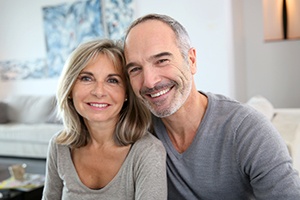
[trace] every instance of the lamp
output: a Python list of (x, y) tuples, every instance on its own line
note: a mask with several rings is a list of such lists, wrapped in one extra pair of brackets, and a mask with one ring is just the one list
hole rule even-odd
[(300, 0), (263, 0), (264, 24), (264, 39), (267, 41), (279, 40), (290, 39), (300, 39)]

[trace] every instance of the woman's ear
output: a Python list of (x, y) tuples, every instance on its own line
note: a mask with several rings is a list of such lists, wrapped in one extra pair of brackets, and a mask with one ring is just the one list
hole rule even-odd
[(67, 98), (70, 100), (72, 99), (72, 93), (70, 93)]

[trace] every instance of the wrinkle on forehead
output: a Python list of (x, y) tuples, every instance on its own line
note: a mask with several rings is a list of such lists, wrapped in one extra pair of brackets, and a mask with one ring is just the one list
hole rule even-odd
[(174, 48), (178, 48), (176, 44), (176, 37), (173, 31), (169, 26), (162, 22), (155, 20), (148, 20), (137, 25), (131, 29), (125, 41), (124, 46), (124, 51), (126, 59), (126, 63), (131, 62), (136, 62), (136, 60), (140, 60), (144, 59), (148, 60), (152, 57), (160, 54), (164, 52), (170, 52), (174, 51)]

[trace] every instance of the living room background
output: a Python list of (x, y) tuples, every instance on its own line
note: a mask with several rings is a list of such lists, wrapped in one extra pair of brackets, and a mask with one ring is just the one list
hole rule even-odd
[[(145, 1), (141, 0), (134, 0), (135, 17), (154, 12), (168, 14), (181, 22), (187, 29), (190, 34), (193, 46), (197, 48), (197, 61), (198, 71), (195, 76), (197, 88), (206, 91), (224, 94), (244, 102), (254, 95), (259, 94), (265, 96), (277, 107), (300, 107), (300, 92), (299, 88), (300, 82), (299, 76), (300, 72), (300, 40), (265, 43), (263, 39), (263, 17), (261, 0), (227, 0), (223, 1), (215, 0), (190, 0), (186, 2), (182, 1), (160, 0)], [(46, 56), (45, 36), (43, 27), (42, 8), (48, 6), (69, 2), (76, 2), (76, 0), (30, 0), (26, 1), (10, 0), (0, 0), (0, 61), (7, 60), (29, 60)], [(54, 94), (56, 89), (57, 78), (46, 78), (44, 79), (34, 79), (22, 80), (0, 81), (0, 98), (13, 94)]]

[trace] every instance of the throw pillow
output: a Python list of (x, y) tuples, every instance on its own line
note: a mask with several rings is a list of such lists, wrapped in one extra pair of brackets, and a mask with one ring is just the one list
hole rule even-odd
[(46, 123), (62, 124), (63, 122), (61, 118), (58, 114), (57, 102), (56, 99), (55, 99), (52, 104), (51, 106), (52, 108), (51, 107), (51, 112), (47, 120), (46, 119)]
[(6, 123), (8, 122), (7, 111), (7, 104), (3, 102), (0, 102), (0, 124)]
[(271, 121), (274, 115), (274, 108), (270, 101), (269, 101), (265, 98), (262, 96), (258, 95), (253, 97), (246, 103), (249, 105), (256, 109), (256, 110), (260, 112), (264, 115)]
[(48, 120), (51, 113), (53, 109), (53, 103), (55, 99), (54, 95), (45, 96), (21, 95), (13, 95), (4, 100), (7, 102), (5, 103), (9, 104), (8, 113), (8, 117), (10, 121), (20, 123), (34, 124), (35, 123), (44, 123)]

